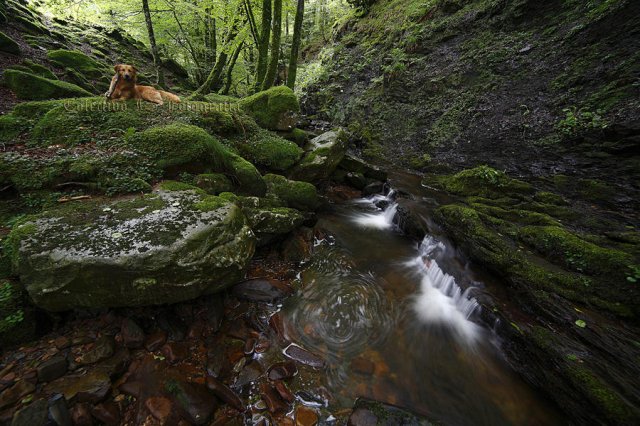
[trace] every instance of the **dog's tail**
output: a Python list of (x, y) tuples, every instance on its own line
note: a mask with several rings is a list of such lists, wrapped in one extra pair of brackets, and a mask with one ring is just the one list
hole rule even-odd
[(180, 98), (176, 95), (172, 93), (160, 90), (158, 91), (163, 99), (163, 100), (167, 100), (171, 102), (177, 103), (181, 102)]

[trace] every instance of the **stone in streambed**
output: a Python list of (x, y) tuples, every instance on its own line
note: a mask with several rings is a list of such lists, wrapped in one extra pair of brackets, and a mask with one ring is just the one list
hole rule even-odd
[(74, 426), (92, 426), (93, 422), (91, 414), (91, 408), (89, 404), (85, 403), (80, 403), (73, 406), (70, 411), (71, 419)]
[(66, 358), (62, 356), (56, 356), (40, 364), (37, 369), (37, 376), (39, 382), (48, 382), (56, 379), (62, 376), (67, 372), (68, 366), (68, 362)]
[(318, 424), (318, 414), (312, 409), (301, 405), (297, 407), (296, 406), (295, 415), (296, 426), (314, 426)]
[(7, 389), (0, 394), (0, 409), (8, 407), (19, 401), (23, 397), (35, 391), (35, 385), (28, 381), (24, 380), (20, 380), (14, 384), (11, 388)]
[(171, 424), (167, 422), (174, 411), (173, 404), (170, 399), (164, 397), (158, 396), (148, 398), (145, 402), (145, 405), (154, 418), (160, 421), (160, 424)]
[(260, 387), (260, 391), (263, 399), (266, 403), (269, 411), (273, 414), (276, 413), (285, 413), (288, 409), (288, 405), (281, 398), (279, 394), (270, 384), (266, 383), (262, 383)]
[(167, 333), (163, 330), (158, 329), (153, 332), (149, 335), (145, 341), (144, 346), (147, 351), (153, 352), (157, 350), (166, 342), (167, 338)]
[(291, 290), (282, 283), (274, 280), (262, 279), (252, 279), (236, 285), (233, 289), (233, 294), (238, 298), (255, 302), (273, 302), (284, 298), (291, 294)]
[(109, 375), (101, 369), (95, 368), (85, 374), (71, 375), (64, 376), (52, 382), (45, 386), (45, 392), (50, 393), (62, 393), (68, 402), (74, 401), (95, 403), (104, 399), (107, 395), (111, 387), (111, 383)]
[(23, 408), (17, 412), (12, 419), (11, 426), (38, 426), (46, 424), (48, 413), (48, 405), (46, 400), (40, 399)]
[(122, 337), (124, 346), (130, 348), (140, 348), (143, 346), (145, 339), (145, 335), (142, 329), (136, 322), (129, 318), (127, 318), (122, 322), (121, 333)]
[(181, 361), (189, 357), (190, 351), (189, 344), (185, 342), (169, 342), (164, 345), (160, 350), (169, 362), (174, 363)]
[(108, 401), (110, 402), (101, 403), (97, 405), (92, 408), (91, 413), (94, 417), (105, 425), (112, 426), (120, 424), (121, 415), (120, 410), (117, 404), (112, 401)]
[(115, 348), (115, 342), (112, 336), (104, 335), (98, 338), (91, 349), (80, 357), (79, 364), (87, 365), (88, 364), (93, 364), (100, 361), (108, 358), (112, 356), (114, 352)]
[(174, 403), (184, 412), (186, 418), (194, 424), (199, 425), (207, 424), (218, 407), (218, 402), (215, 396), (207, 390), (206, 386), (171, 379), (165, 382), (165, 390), (173, 396)]
[(13, 267), (35, 304), (47, 310), (58, 311), (82, 307), (135, 306), (176, 302), (219, 291), (242, 279), (255, 248), (255, 238), (241, 210), (234, 204), (218, 197), (202, 195), (194, 191), (162, 191), (139, 198), (106, 203), (98, 201), (69, 203), (31, 218), (20, 225), (14, 227), (8, 239)]
[(219, 380), (209, 375), (206, 380), (206, 386), (220, 399), (234, 408), (239, 411), (244, 411), (245, 407), (242, 401), (236, 393)]
[(308, 365), (314, 368), (323, 368), (325, 365), (325, 361), (321, 358), (314, 354), (294, 344), (290, 344), (284, 351), (284, 355), (293, 360), (301, 363), (302, 364)]
[(71, 415), (63, 395), (57, 394), (52, 397), (48, 400), (49, 410), (49, 418), (55, 422), (59, 426), (72, 426), (72, 422)]
[(343, 132), (331, 131), (323, 134), (311, 140), (304, 149), (308, 152), (303, 158), (293, 169), (290, 174), (290, 179), (314, 183), (316, 183), (327, 180), (333, 173), (344, 157), (346, 150), (346, 137)]
[(290, 378), (294, 376), (298, 371), (296, 366), (293, 361), (285, 361), (274, 364), (270, 367), (268, 371), (268, 378), (273, 381), (280, 380), (285, 380)]

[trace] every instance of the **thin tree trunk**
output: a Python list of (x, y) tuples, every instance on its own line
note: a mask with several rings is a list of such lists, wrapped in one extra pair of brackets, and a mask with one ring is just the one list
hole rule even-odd
[[(220, 89), (222, 85), (222, 81), (223, 71), (228, 59), (228, 53), (223, 49), (220, 53), (214, 67), (212, 69), (204, 83), (195, 91), (189, 96), (189, 100), (197, 100), (212, 91), (216, 91)], [(227, 37), (225, 45), (228, 46), (238, 34), (237, 22), (234, 22)]]
[(251, 34), (255, 44), (258, 45), (259, 43), (259, 37), (257, 27), (255, 21), (255, 17), (249, 0), (245, 0), (244, 3)]
[(263, 0), (263, 4), (260, 39), (259, 43), (257, 47), (258, 53), (258, 57), (255, 75), (255, 91), (259, 91), (265, 76), (267, 68), (268, 51), (271, 25), (271, 0)]
[(302, 26), (304, 15), (304, 0), (298, 0), (294, 24), (293, 36), (287, 79), (287, 86), (293, 90), (295, 86), (296, 75), (297, 71), (297, 66), (300, 44), (301, 44)]
[(272, 41), (271, 46), (271, 55), (265, 76), (265, 77), (262, 83), (262, 90), (266, 90), (273, 86), (277, 72), (278, 66), (279, 54), (282, 29), (282, 0), (274, 0), (273, 17)]
[(227, 68), (226, 75), (226, 80), (224, 88), (222, 94), (227, 95), (230, 89), (232, 81), (232, 75), (233, 69), (235, 65), (244, 43), (243, 42), (238, 45), (233, 54), (230, 62)]
[(158, 51), (155, 38), (151, 17), (148, 2), (148, 0), (142, 0), (143, 10), (145, 18), (153, 59), (157, 74), (157, 83), (161, 88), (166, 88), (164, 77), (164, 73), (161, 66), (161, 60)]

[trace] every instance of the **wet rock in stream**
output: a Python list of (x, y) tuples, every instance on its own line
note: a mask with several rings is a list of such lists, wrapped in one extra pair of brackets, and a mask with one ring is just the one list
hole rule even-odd
[(291, 290), (287, 287), (279, 282), (274, 280), (258, 279), (252, 279), (233, 286), (233, 293), (236, 297), (254, 302), (273, 302), (282, 299), (291, 294)]

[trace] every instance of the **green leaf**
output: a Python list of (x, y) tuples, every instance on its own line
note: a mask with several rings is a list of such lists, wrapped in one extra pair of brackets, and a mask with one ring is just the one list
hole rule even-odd
[(575, 321), (575, 325), (579, 326), (577, 327), (585, 328), (586, 326), (586, 322), (583, 320), (580, 319)]

